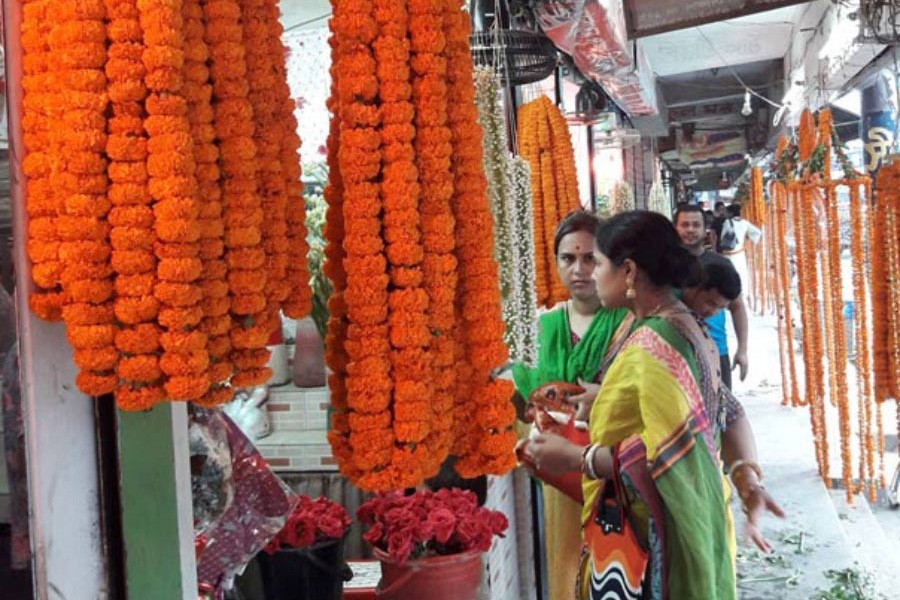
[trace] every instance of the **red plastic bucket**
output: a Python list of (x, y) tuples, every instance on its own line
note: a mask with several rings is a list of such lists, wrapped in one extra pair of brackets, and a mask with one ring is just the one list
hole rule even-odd
[(376, 548), (373, 555), (381, 561), (382, 576), (376, 591), (377, 597), (387, 600), (471, 600), (477, 600), (480, 585), (481, 567), (481, 553), (475, 550), (455, 555), (431, 557), (417, 560), (410, 560), (401, 566), (394, 562), (388, 555)]

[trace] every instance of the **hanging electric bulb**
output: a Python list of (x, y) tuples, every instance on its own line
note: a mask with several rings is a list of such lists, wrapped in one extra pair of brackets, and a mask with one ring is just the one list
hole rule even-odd
[(741, 113), (744, 117), (749, 117), (753, 113), (751, 102), (751, 97), (750, 92), (748, 89), (745, 93), (744, 104)]

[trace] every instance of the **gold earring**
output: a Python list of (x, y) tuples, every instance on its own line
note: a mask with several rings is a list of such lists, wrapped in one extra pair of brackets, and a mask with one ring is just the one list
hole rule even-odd
[(628, 285), (626, 292), (626, 299), (631, 300), (635, 300), (637, 295), (635, 289), (630, 285)]

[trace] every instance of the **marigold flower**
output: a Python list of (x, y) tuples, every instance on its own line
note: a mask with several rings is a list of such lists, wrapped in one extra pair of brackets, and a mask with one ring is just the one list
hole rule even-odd
[(154, 352), (159, 349), (160, 339), (160, 332), (158, 327), (152, 323), (143, 323), (130, 328), (120, 330), (115, 333), (115, 346), (121, 352), (132, 354), (145, 354)]
[(86, 371), (80, 371), (76, 377), (76, 385), (80, 391), (89, 396), (99, 396), (113, 392), (118, 384), (118, 377), (115, 375), (108, 375)]

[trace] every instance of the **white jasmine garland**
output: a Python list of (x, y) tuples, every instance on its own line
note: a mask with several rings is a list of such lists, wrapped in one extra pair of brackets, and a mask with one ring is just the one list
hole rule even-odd
[(507, 126), (499, 93), (500, 81), (494, 70), (487, 68), (475, 68), (476, 101), (480, 124), (483, 130), (484, 168), (487, 181), (487, 192), (494, 223), (494, 258), (498, 264), (502, 303), (502, 315), (506, 325), (505, 340), (509, 349), (511, 361), (534, 367), (537, 359), (537, 296), (535, 284), (535, 268), (530, 173), (524, 160), (514, 157), (508, 150)]
[(610, 214), (613, 215), (623, 212), (630, 211), (635, 209), (635, 199), (633, 190), (630, 184), (626, 181), (622, 181), (615, 185), (611, 194), (610, 203)]
[(656, 212), (668, 218), (672, 219), (671, 203), (660, 181), (655, 181), (651, 188), (648, 198), (648, 210)]

